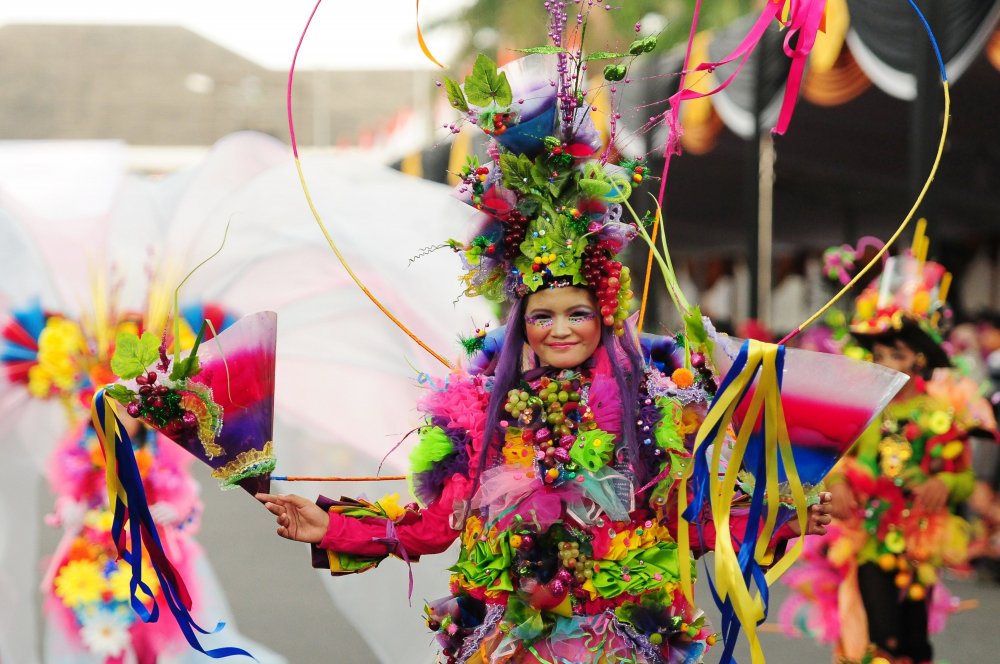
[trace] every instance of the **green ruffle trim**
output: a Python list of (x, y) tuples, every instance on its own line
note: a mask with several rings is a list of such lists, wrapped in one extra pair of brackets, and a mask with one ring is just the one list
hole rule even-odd
[(510, 570), (513, 565), (513, 555), (508, 539), (508, 533), (503, 533), (495, 541), (479, 540), (468, 550), (463, 550), (460, 559), (450, 570), (463, 576), (469, 584), (493, 591), (513, 591), (513, 586)]
[(454, 444), (442, 428), (435, 426), (427, 426), (420, 430), (418, 443), (410, 453), (410, 465), (412, 474), (424, 473), (432, 469), (436, 464), (455, 452)]
[[(671, 583), (676, 583), (680, 580), (677, 546), (675, 542), (659, 542), (654, 546), (644, 549), (638, 549), (621, 560), (599, 560), (600, 569), (595, 571), (591, 580), (595, 591), (604, 598), (613, 598), (625, 593), (636, 595), (663, 587)], [(692, 574), (695, 566), (691, 559)]]
[(276, 466), (276, 458), (272, 452), (273, 446), (272, 442), (268, 441), (261, 450), (249, 450), (242, 452), (232, 461), (223, 466), (212, 471), (212, 476), (220, 481), (221, 490), (230, 490), (237, 487), (240, 480), (272, 473)]
[(572, 446), (569, 452), (571, 460), (593, 473), (598, 471), (609, 463), (614, 453), (615, 439), (614, 435), (599, 429), (595, 429), (580, 433), (576, 441)]

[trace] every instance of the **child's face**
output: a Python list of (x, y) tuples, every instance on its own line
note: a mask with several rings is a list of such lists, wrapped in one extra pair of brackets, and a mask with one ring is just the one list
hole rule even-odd
[(542, 289), (529, 296), (524, 317), (526, 338), (529, 345), (539, 358), (542, 364), (562, 369), (576, 367), (588, 359), (600, 345), (602, 320), (594, 296), (586, 289), (575, 287)]
[(899, 340), (895, 340), (890, 344), (877, 342), (872, 346), (873, 362), (906, 374), (912, 377), (920, 376), (921, 368), (918, 364), (918, 354), (906, 344)]

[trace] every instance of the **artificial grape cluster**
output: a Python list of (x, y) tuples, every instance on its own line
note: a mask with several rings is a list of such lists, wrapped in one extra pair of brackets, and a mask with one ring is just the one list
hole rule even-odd
[(541, 402), (536, 398), (533, 399), (527, 391), (515, 388), (509, 391), (507, 400), (504, 406), (504, 410), (509, 413), (515, 418), (521, 418), (521, 415), (530, 408), (540, 405)]
[(615, 327), (617, 331), (623, 328), (623, 322), (627, 315), (627, 307), (620, 307), (620, 295), (624, 294), (626, 300), (631, 298), (631, 279), (627, 269), (619, 262), (612, 259), (611, 255), (615, 248), (610, 241), (602, 240), (586, 247), (582, 261), (582, 275), (594, 289), (604, 324)]
[(131, 417), (140, 418), (149, 422), (169, 436), (175, 437), (187, 434), (197, 435), (198, 421), (194, 414), (184, 410), (180, 405), (181, 395), (176, 391), (165, 385), (157, 384), (158, 374), (154, 371), (150, 371), (145, 375), (140, 375), (135, 379), (138, 386), (138, 399), (126, 405), (126, 411)]
[(503, 240), (505, 261), (513, 261), (520, 253), (520, 246), (526, 238), (528, 225), (528, 219), (519, 211), (515, 209), (509, 212), (507, 216), (507, 223), (504, 224), (504, 233)]
[(561, 436), (570, 435), (576, 427), (579, 417), (575, 414), (579, 409), (581, 382), (579, 378), (557, 380), (546, 377), (542, 377), (540, 382), (541, 388), (538, 395), (546, 409), (546, 423), (552, 427), (555, 434)]
[(595, 564), (586, 554), (581, 553), (579, 543), (575, 541), (564, 541), (559, 543), (559, 557), (563, 567), (567, 569), (573, 574), (576, 581), (581, 584), (593, 577)]

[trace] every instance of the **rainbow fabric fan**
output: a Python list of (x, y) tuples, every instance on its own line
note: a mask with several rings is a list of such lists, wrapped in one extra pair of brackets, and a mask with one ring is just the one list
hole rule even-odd
[[(741, 627), (746, 630), (753, 663), (764, 661), (755, 627), (767, 617), (768, 587), (789, 568), (801, 552), (802, 539), (765, 574), (763, 568), (773, 562), (769, 546), (776, 527), (796, 515), (801, 532), (806, 528), (808, 496), (907, 380), (906, 376), (891, 369), (842, 357), (720, 335), (714, 342), (713, 359), (724, 379), (696, 439), (692, 477), (693, 490), (690, 507), (683, 504), (687, 491), (680, 490), (682, 521), (699, 524), (707, 504), (717, 530), (713, 594), (722, 614), (722, 628), (726, 646), (721, 661), (729, 661)], [(734, 509), (749, 510), (745, 533), (730, 533), (730, 515)], [(686, 526), (678, 529), (680, 550), (690, 550)], [(735, 501), (739, 487), (750, 496), (749, 505)], [(736, 429), (735, 442), (727, 438), (730, 424)], [(757, 597), (750, 594), (753, 584), (759, 590)], [(733, 535), (740, 544), (738, 551), (733, 544)]]
[(274, 379), (277, 316), (272, 312), (262, 312), (242, 318), (202, 347), (203, 328), (189, 356), (174, 363), (172, 369), (164, 347), (151, 334), (119, 336), (111, 369), (124, 381), (106, 388), (105, 395), (123, 404), (129, 416), (139, 419), (162, 433), (212, 468), (212, 474), (225, 490), (239, 485), (251, 494), (269, 491), (271, 473), (276, 461), (273, 453)]

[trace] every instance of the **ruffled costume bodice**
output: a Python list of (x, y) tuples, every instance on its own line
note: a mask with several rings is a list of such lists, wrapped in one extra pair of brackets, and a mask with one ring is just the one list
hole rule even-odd
[[(506, 396), (498, 433), (478, 481), (487, 409), (493, 386), (491, 376), (454, 374), (422, 402), (428, 421), (411, 456), (411, 489), (422, 505), (400, 507), (392, 499), (376, 502), (319, 500), (330, 512), (330, 528), (314, 554), (314, 563), (338, 574), (368, 570), (389, 554), (414, 562), (420, 555), (443, 551), (458, 537), (462, 547), (450, 580), (451, 595), (426, 606), (426, 624), (436, 633), (445, 662), (699, 662), (715, 638), (700, 612), (686, 601), (679, 587), (681, 563), (694, 567), (693, 560), (678, 560), (674, 479), (690, 456), (689, 449), (707, 406), (705, 392), (695, 387), (681, 387), (652, 368), (643, 377), (634, 411), (641, 468), (628, 465), (623, 439), (621, 394), (602, 350), (591, 367), (575, 370), (528, 372)], [(691, 535), (698, 552), (714, 548), (714, 530), (710, 522)], [(653, 478), (640, 487), (638, 477)]]

